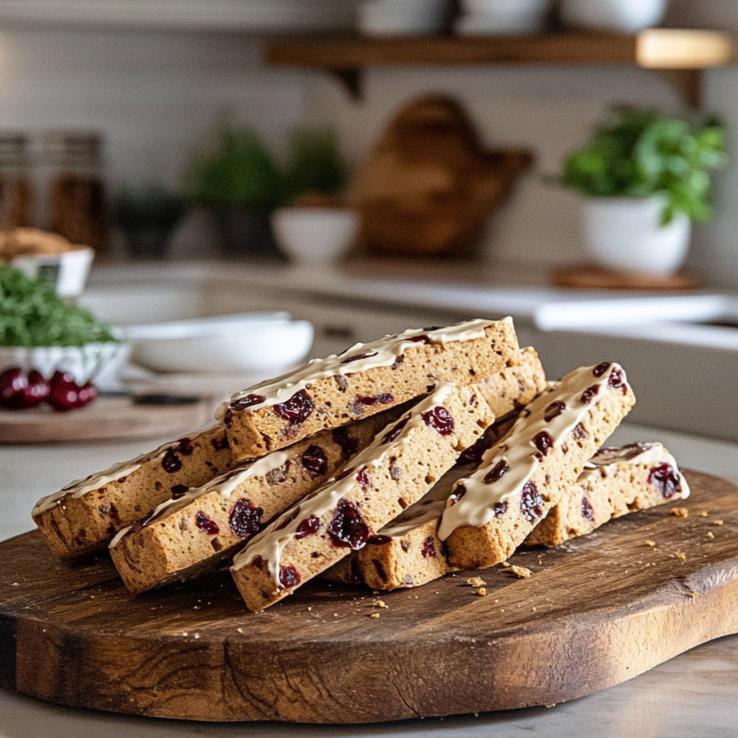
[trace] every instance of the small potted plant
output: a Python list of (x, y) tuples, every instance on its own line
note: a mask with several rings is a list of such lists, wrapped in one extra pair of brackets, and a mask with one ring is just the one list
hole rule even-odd
[(280, 171), (271, 154), (254, 131), (249, 129), (238, 130), (227, 126), (222, 132), (217, 151), (195, 163), (193, 174), (193, 198), (196, 204), (206, 207), (214, 214), (226, 253), (233, 255), (274, 255), (274, 247), (270, 226), (270, 213), (282, 198)]
[(288, 205), (275, 211), (273, 215), (273, 227), (281, 249), (294, 260), (309, 263), (331, 263), (344, 254), (356, 234), (358, 222), (357, 213), (346, 204), (344, 193), (348, 177), (347, 168), (341, 156), (336, 135), (332, 130), (302, 129), (294, 132), (290, 139), (289, 157), (283, 175), (283, 188)]
[(663, 275), (674, 272), (684, 262), (689, 244), (692, 221), (708, 222), (712, 212), (709, 200), (712, 173), (726, 162), (725, 131), (715, 120), (699, 123), (663, 115), (655, 111), (624, 106), (614, 107), (608, 120), (597, 128), (586, 145), (568, 155), (557, 181), (583, 195), (581, 218), (584, 245), (594, 262), (607, 268)]
[(115, 222), (125, 237), (129, 251), (133, 257), (154, 258), (163, 258), (167, 252), (170, 236), (184, 214), (186, 207), (185, 198), (168, 191), (159, 185), (149, 185), (140, 189), (126, 188), (121, 189), (114, 201)]

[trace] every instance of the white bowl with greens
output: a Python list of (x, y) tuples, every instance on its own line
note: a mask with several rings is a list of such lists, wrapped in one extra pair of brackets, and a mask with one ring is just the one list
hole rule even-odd
[(48, 378), (57, 370), (71, 373), (78, 384), (100, 379), (103, 373), (109, 376), (110, 370), (122, 365), (127, 357), (128, 349), (111, 326), (97, 319), (88, 311), (77, 306), (67, 304), (45, 283), (30, 278), (19, 270), (7, 265), (0, 265), (0, 372), (13, 367), (28, 371), (35, 369)]

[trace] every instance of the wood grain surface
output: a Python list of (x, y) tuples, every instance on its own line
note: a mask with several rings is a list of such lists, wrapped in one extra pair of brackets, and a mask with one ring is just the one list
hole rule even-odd
[(73, 442), (118, 439), (157, 438), (177, 435), (186, 430), (203, 426), (212, 417), (212, 403), (203, 399), (184, 404), (167, 405), (135, 404), (127, 397), (102, 397), (88, 407), (65, 413), (58, 413), (47, 407), (20, 411), (0, 410), (0, 445)]
[(689, 275), (680, 273), (668, 275), (656, 275), (613, 270), (593, 265), (585, 264), (559, 267), (552, 270), (551, 281), (555, 286), (582, 289), (598, 289), (652, 291), (685, 291), (698, 289), (702, 287), (701, 283)]
[(479, 596), (465, 583), (466, 575), (451, 576), (422, 588), (381, 595), (388, 607), (376, 608), (371, 592), (317, 583), (260, 615), (247, 615), (226, 573), (211, 576), (208, 581), (130, 598), (105, 558), (72, 567), (54, 561), (35, 532), (0, 543), (0, 685), (57, 703), (139, 715), (206, 720), (276, 720), (321, 723), (359, 723), (556, 704), (620, 683), (707, 640), (738, 632), (738, 487), (714, 477), (689, 472), (693, 495), (686, 503), (688, 518), (672, 516), (669, 505), (614, 521), (592, 535), (552, 551), (531, 550), (514, 555), (513, 562), (530, 567), (534, 576), (520, 580), (501, 567), (481, 573), (487, 582), (487, 596)]

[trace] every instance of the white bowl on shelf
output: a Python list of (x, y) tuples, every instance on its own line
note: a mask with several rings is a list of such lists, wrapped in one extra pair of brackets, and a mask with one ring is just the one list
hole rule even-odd
[(95, 253), (90, 247), (79, 247), (55, 254), (24, 255), (11, 258), (10, 263), (32, 278), (44, 281), (54, 288), (59, 295), (64, 298), (77, 298), (83, 291), (87, 281)]
[(560, 11), (561, 18), (565, 25), (572, 27), (612, 32), (631, 33), (659, 25), (663, 19), (668, 7), (668, 0), (562, 0)]
[(274, 318), (267, 315), (239, 314), (127, 327), (124, 332), (132, 347), (131, 359), (135, 363), (156, 372), (191, 373), (195, 374), (241, 372), (245, 374), (278, 373), (304, 361), (312, 345), (314, 333), (312, 324), (306, 321), (292, 320), (279, 314)]
[(356, 212), (349, 208), (304, 207), (294, 206), (276, 210), (272, 217), (273, 230), (280, 248), (293, 260), (303, 264), (324, 265), (335, 263), (344, 255), (354, 239), (358, 230), (359, 220)]
[(377, 36), (398, 36), (431, 35), (439, 33), (445, 29), (449, 14), (449, 4), (447, 0), (369, 0), (358, 7), (358, 30), (366, 35)]
[(539, 33), (545, 29), (551, 4), (549, 0), (465, 0), (463, 7), (468, 12), (455, 22), (455, 31), (461, 35), (503, 35)]

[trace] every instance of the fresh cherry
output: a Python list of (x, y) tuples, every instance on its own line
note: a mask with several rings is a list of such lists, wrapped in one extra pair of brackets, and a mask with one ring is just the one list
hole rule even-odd
[(49, 384), (44, 377), (38, 370), (33, 369), (28, 372), (27, 378), (28, 384), (24, 394), (24, 407), (35, 407), (48, 400), (50, 392), (50, 388)]
[(64, 412), (77, 408), (79, 401), (79, 387), (75, 381), (72, 373), (56, 370), (49, 383), (49, 393), (48, 402), (56, 411)]
[(77, 407), (82, 407), (94, 402), (98, 395), (97, 389), (90, 381), (79, 387)]
[(28, 380), (24, 372), (19, 367), (14, 367), (4, 370), (0, 375), (0, 405), (5, 408), (10, 409), (20, 409), (24, 407), (24, 399), (28, 386)]

